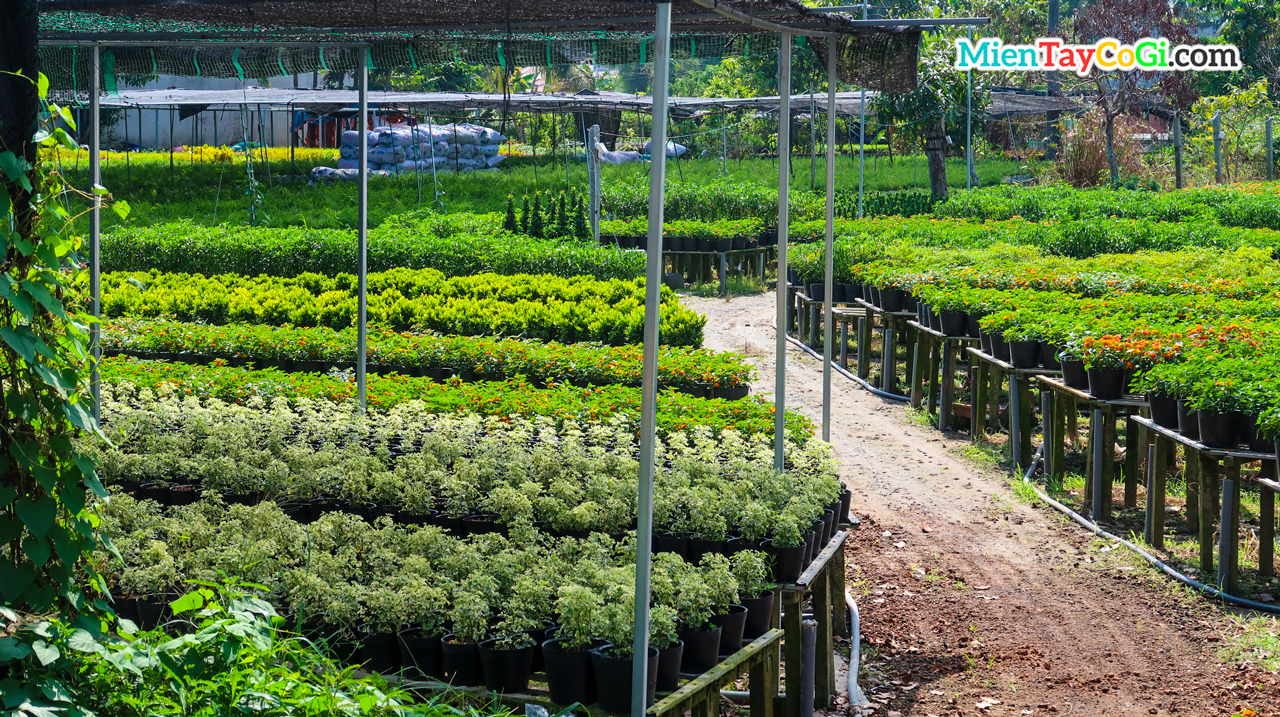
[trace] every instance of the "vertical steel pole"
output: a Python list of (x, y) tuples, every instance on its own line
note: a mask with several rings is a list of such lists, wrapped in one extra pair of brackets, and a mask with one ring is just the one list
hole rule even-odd
[(1175, 185), (1177, 189), (1183, 188), (1183, 146), (1181, 126), (1181, 117), (1179, 112), (1174, 115), (1173, 135), (1174, 147), (1175, 173)]
[[(859, 180), (857, 214), (858, 219), (863, 218), (863, 212), (865, 156), (865, 134), (866, 112), (866, 91), (865, 86), (861, 88), (860, 103), (859, 151)], [(862, 19), (867, 21), (868, 9), (867, 0), (862, 1)]]
[(1215, 113), (1211, 119), (1211, 123), (1213, 135), (1214, 159), (1215, 163), (1215, 180), (1217, 184), (1222, 184), (1224, 180), (1222, 158), (1222, 141), (1221, 120), (1220, 113)]
[(100, 373), (99, 366), (101, 355), (99, 319), (101, 315), (100, 290), (100, 222), (101, 196), (95, 190), (101, 183), (100, 150), (100, 83), (101, 79), (100, 46), (94, 45), (91, 49), (91, 57), (89, 152), (89, 177), (93, 197), (89, 216), (90, 230), (90, 240), (89, 255), (91, 312), (95, 319), (91, 326), (90, 339), (91, 361), (91, 391), (93, 402), (93, 413), (95, 421), (100, 420)]
[(669, 3), (658, 3), (656, 11), (651, 147), (659, 150), (651, 152), (646, 273), (645, 325), (644, 329), (637, 524), (632, 689), (632, 717), (645, 717), (648, 673), (650, 576), (656, 428), (657, 371), (662, 273), (662, 251), (668, 108), (671, 7)]
[(824, 441), (830, 441), (830, 432), (832, 361), (834, 334), (833, 297), (834, 273), (834, 206), (836, 106), (837, 79), (836, 75), (837, 55), (837, 41), (828, 39), (827, 76), (828, 82), (826, 144), (826, 216), (824, 282), (825, 313), (824, 322), (823, 407), (822, 414), (822, 436)]
[(792, 36), (783, 33), (780, 44), (779, 67), (779, 86), (780, 102), (778, 122), (779, 183), (777, 308), (776, 367), (775, 384), (775, 469), (782, 470), (785, 464), (785, 441), (786, 337), (788, 326), (789, 283), (788, 279), (787, 244), (789, 228), (789, 193), (791, 62)]
[[(967, 85), (966, 93), (967, 103), (966, 126), (966, 189), (972, 189), (974, 172), (973, 167), (972, 136), (972, 68), (966, 71)], [(972, 26), (968, 27), (968, 38), (972, 44)]]
[(368, 78), (368, 48), (361, 46), (358, 70), (359, 118), (357, 125), (359, 133), (358, 156), (358, 301), (356, 375), (358, 401), (361, 412), (365, 412), (367, 405), (366, 349), (367, 339), (367, 295), (368, 203), (368, 98), (367, 94)]
[(599, 244), (600, 234), (601, 208), (601, 159), (596, 147), (599, 142), (600, 128), (597, 123), (588, 130), (588, 135), (586, 156), (588, 169), (590, 226), (594, 243)]
[(1265, 121), (1265, 129), (1267, 177), (1268, 182), (1274, 180), (1274, 164), (1273, 141), (1273, 117), (1267, 117)]

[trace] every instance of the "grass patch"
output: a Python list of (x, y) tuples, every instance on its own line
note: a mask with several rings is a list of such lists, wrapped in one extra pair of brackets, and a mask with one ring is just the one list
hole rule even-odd
[[(726, 279), (726, 288), (727, 296), (743, 296), (759, 294), (766, 291), (765, 285), (757, 276), (731, 275)], [(719, 280), (702, 282), (693, 285), (687, 289), (692, 295), (704, 298), (713, 298), (725, 295), (721, 293)]]
[(1245, 616), (1227, 615), (1227, 625), (1229, 632), (1223, 648), (1219, 651), (1218, 658), (1224, 662), (1233, 663), (1250, 662), (1268, 671), (1280, 670), (1280, 620), (1272, 616)]

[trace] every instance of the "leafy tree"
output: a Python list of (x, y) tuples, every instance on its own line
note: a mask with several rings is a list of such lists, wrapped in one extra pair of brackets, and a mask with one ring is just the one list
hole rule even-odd
[(1240, 87), (1247, 86), (1259, 79), (1267, 79), (1269, 92), (1273, 98), (1280, 87), (1280, 4), (1272, 0), (1212, 0), (1208, 8), (1219, 14), (1223, 23), (1217, 41), (1236, 45), (1241, 54), (1241, 62), (1246, 69), (1239, 73), (1201, 73), (1200, 81), (1209, 94), (1228, 94), (1227, 83)]
[[(1196, 99), (1196, 91), (1186, 73), (1172, 72), (1150, 72), (1138, 70), (1105, 72), (1094, 68), (1086, 82), (1092, 87), (1103, 115), (1107, 157), (1113, 183), (1120, 180), (1119, 166), (1115, 154), (1115, 121), (1118, 116), (1158, 103), (1167, 103), (1179, 108), (1189, 107)], [(1169, 40), (1171, 46), (1195, 42), (1188, 20), (1174, 12), (1164, 0), (1096, 0), (1081, 11), (1074, 22), (1074, 40), (1079, 43), (1090, 43), (1104, 37), (1114, 38), (1124, 44), (1133, 44), (1143, 37), (1158, 35)]]
[[(881, 93), (869, 101), (869, 109), (881, 123), (892, 124), (897, 135), (908, 143), (923, 145), (927, 157), (931, 188), (934, 196), (941, 199), (946, 197), (945, 154), (948, 145), (963, 148), (969, 109), (967, 77), (954, 67), (954, 53), (952, 41), (936, 34), (923, 42), (920, 53), (918, 86), (914, 91), (898, 94)], [(988, 86), (981, 73), (973, 73), (972, 111), (975, 117), (983, 116), (990, 101)]]
[(1248, 87), (1235, 89), (1224, 95), (1203, 97), (1191, 107), (1193, 126), (1198, 129), (1193, 142), (1201, 153), (1211, 156), (1213, 144), (1211, 120), (1215, 114), (1220, 114), (1220, 125), (1224, 136), (1224, 169), (1227, 177), (1239, 177), (1245, 164), (1262, 159), (1264, 142), (1262, 123), (1266, 117), (1276, 115), (1277, 105), (1268, 97), (1268, 80), (1261, 79)]

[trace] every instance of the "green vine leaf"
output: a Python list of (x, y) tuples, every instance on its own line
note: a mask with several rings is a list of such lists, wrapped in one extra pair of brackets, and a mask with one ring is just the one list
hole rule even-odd
[(43, 497), (33, 499), (25, 497), (18, 500), (15, 509), (15, 513), (33, 535), (44, 537), (54, 522), (56, 515), (56, 503), (53, 498)]

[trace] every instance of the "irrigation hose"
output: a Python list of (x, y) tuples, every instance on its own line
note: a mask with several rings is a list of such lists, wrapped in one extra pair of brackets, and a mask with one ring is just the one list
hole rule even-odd
[(1042, 443), (1032, 458), (1031, 464), (1022, 478), (1024, 483), (1030, 486), (1043, 501), (1096, 535), (1121, 543), (1140, 556), (1162, 572), (1180, 582), (1194, 588), (1201, 593), (1210, 597), (1219, 599), (1226, 603), (1270, 614), (1280, 615), (1280, 606), (1270, 605), (1234, 596), (1219, 589), (1199, 582), (1181, 573), (1141, 547), (1127, 540), (1106, 531), (1066, 506), (1048, 496), (1030, 478), (1036, 467), (1043, 458), (1044, 445)]

